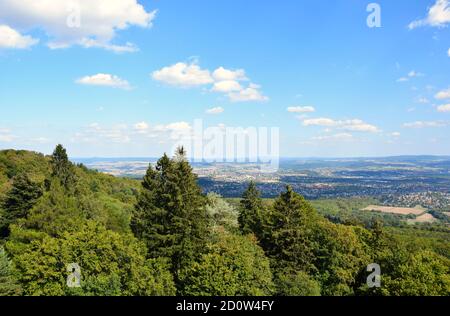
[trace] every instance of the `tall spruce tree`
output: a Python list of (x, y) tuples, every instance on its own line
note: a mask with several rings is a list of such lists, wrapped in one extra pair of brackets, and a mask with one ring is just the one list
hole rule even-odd
[(72, 163), (69, 161), (67, 153), (65, 148), (60, 144), (58, 144), (55, 149), (51, 157), (52, 177), (58, 178), (63, 186), (68, 190), (73, 189), (73, 185), (75, 184), (76, 180)]
[(185, 157), (184, 149), (180, 148), (172, 160), (166, 154), (159, 160), (154, 169), (151, 165), (147, 171), (142, 184), (143, 189), (138, 199), (132, 219), (132, 229), (136, 236), (142, 239), (147, 243), (150, 257), (168, 257), (171, 262), (171, 269), (177, 282), (179, 271), (202, 253), (208, 234), (207, 214), (205, 208), (205, 199), (197, 182), (197, 178)]
[(251, 181), (247, 189), (243, 194), (242, 199), (240, 203), (240, 211), (238, 219), (240, 229), (243, 234), (247, 234), (254, 233), (258, 238), (262, 239), (263, 229), (262, 225), (263, 207), (263, 203), (261, 198), (260, 193), (257, 188), (255, 182)]
[(12, 188), (7, 194), (2, 206), (4, 214), (0, 221), (0, 232), (3, 237), (6, 237), (9, 233), (8, 227), (19, 219), (24, 218), (28, 215), (28, 213), (42, 195), (42, 186), (31, 181), (27, 174), (23, 173), (16, 176), (13, 180)]
[(292, 187), (287, 186), (286, 191), (279, 196), (275, 201), (271, 212), (269, 216), (269, 220), (264, 239), (262, 244), (272, 261), (273, 266), (279, 269), (289, 268), (296, 271), (301, 270), (307, 272), (314, 268), (313, 263), (313, 244), (312, 235), (316, 213), (310, 204), (300, 195), (293, 191)]

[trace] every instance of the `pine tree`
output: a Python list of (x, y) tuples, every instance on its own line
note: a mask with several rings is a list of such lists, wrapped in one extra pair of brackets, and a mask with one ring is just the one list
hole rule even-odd
[(259, 239), (263, 239), (263, 203), (261, 198), (260, 193), (257, 188), (255, 182), (251, 181), (248, 187), (244, 193), (242, 197), (240, 211), (238, 219), (240, 228), (243, 234), (247, 234), (254, 233)]
[(4, 213), (3, 219), (0, 224), (1, 228), (2, 236), (7, 236), (9, 231), (8, 226), (16, 222), (18, 219), (26, 217), (31, 209), (42, 195), (42, 189), (40, 185), (32, 182), (26, 174), (22, 173), (17, 176), (13, 179), (13, 184), (11, 189), (6, 196), (2, 206)]
[(67, 153), (65, 148), (60, 144), (56, 146), (56, 147), (51, 157), (52, 177), (58, 178), (61, 182), (64, 187), (69, 190), (73, 189), (73, 187), (76, 181), (72, 163), (69, 161)]
[(13, 296), (21, 294), (21, 289), (12, 271), (12, 264), (3, 248), (0, 247), (0, 296)]
[(316, 218), (316, 213), (310, 204), (300, 195), (293, 191), (292, 187), (287, 186), (286, 192), (282, 193), (275, 201), (271, 213), (269, 217), (269, 221), (262, 244), (270, 258), (272, 259), (273, 265), (280, 269), (287, 268), (294, 270), (310, 271), (313, 267), (313, 244), (312, 237), (314, 222)]
[(187, 265), (195, 258), (201, 254), (208, 236), (207, 214), (205, 208), (205, 200), (197, 183), (197, 178), (185, 157), (185, 151), (180, 147), (174, 159), (169, 159), (166, 154), (158, 161), (155, 168), (149, 167), (142, 183), (143, 189), (138, 199), (132, 219), (132, 229), (136, 236), (146, 241), (151, 258), (164, 257), (170, 258), (173, 272), (176, 280), (179, 272), (182, 267)]

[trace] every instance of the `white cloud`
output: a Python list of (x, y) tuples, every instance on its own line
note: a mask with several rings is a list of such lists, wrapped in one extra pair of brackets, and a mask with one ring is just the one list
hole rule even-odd
[(229, 70), (222, 67), (218, 67), (213, 73), (213, 77), (215, 81), (236, 81), (249, 80), (246, 76), (245, 72), (243, 69), (233, 70)]
[(409, 29), (413, 29), (422, 26), (427, 26), (425, 25), (436, 27), (442, 27), (449, 23), (450, 23), (450, 4), (449, 0), (436, 0), (436, 2), (433, 6), (429, 8), (427, 17), (423, 19), (414, 21), (409, 24)]
[(293, 113), (310, 113), (315, 112), (315, 108), (311, 106), (292, 106), (287, 108), (287, 111)]
[(106, 128), (97, 123), (91, 123), (84, 131), (76, 133), (71, 140), (72, 142), (89, 143), (103, 143), (107, 142), (116, 143), (129, 143), (131, 139), (128, 133), (128, 126), (124, 124), (118, 124), (111, 127)]
[(0, 142), (8, 142), (8, 143), (13, 141), (16, 137), (17, 136), (12, 135), (10, 129), (0, 128)]
[(369, 132), (374, 133), (379, 132), (379, 130), (376, 126), (366, 123), (361, 120), (357, 119), (346, 121), (345, 121), (340, 124), (342, 124), (342, 128), (348, 130), (352, 131), (365, 132)]
[(430, 102), (427, 98), (423, 97), (419, 97), (417, 98), (416, 98), (415, 102), (417, 103), (424, 104), (428, 104)]
[(211, 73), (209, 70), (200, 68), (197, 63), (197, 59), (189, 64), (182, 62), (161, 69), (153, 72), (151, 76), (155, 80), (171, 85), (186, 88), (200, 86), (212, 85), (211, 91), (225, 94), (231, 102), (239, 102), (256, 101), (260, 102), (267, 101), (268, 97), (264, 96), (260, 90), (260, 86), (250, 82), (248, 85), (241, 84), (242, 81), (249, 81), (243, 69), (231, 70), (220, 67), (215, 70)]
[(76, 80), (76, 83), (86, 85), (104, 86), (125, 89), (130, 89), (130, 85), (128, 81), (124, 80), (117, 76), (109, 74), (104, 74), (100, 73), (95, 75), (90, 76), (86, 76)]
[(328, 127), (336, 126), (337, 124), (337, 122), (335, 120), (327, 118), (316, 118), (312, 119), (306, 119), (303, 121), (303, 125), (306, 126), (330, 126)]
[(401, 133), (399, 132), (394, 132), (390, 134), (390, 136), (395, 137), (396, 137), (396, 138), (401, 136)]
[(447, 53), (450, 58), (450, 48), (449, 48)]
[(152, 126), (146, 122), (141, 122), (134, 124), (134, 130), (138, 132), (140, 134), (157, 135), (158, 133), (175, 132), (180, 132), (189, 131), (191, 130), (191, 126), (189, 123), (182, 121), (178, 122), (175, 122), (164, 125), (165, 124), (157, 124)]
[[(84, 39), (80, 41), (80, 45), (81, 45), (86, 48), (102, 48), (106, 50), (112, 51), (116, 53), (128, 53), (135, 52), (139, 50), (135, 45), (129, 42), (128, 42), (124, 45), (117, 45), (105, 43), (103, 43), (90, 39)], [(57, 46), (59, 45), (50, 43), (48, 46), (52, 49), (64, 48), (66, 47), (59, 47)]]
[(25, 49), (30, 47), (38, 43), (40, 41), (37, 39), (35, 39), (30, 36), (26, 36), (22, 35), (17, 31), (10, 27), (6, 25), (0, 25), (0, 48), (21, 49)]
[(414, 71), (416, 70), (412, 70), (408, 73), (408, 77), (412, 78), (415, 77), (421, 77), (425, 75), (419, 72)]
[(403, 124), (404, 127), (407, 128), (419, 128), (438, 127), (443, 127), (448, 125), (448, 123), (441, 121), (414, 121), (416, 122), (412, 122)]
[(0, 134), (0, 142), (12, 142), (14, 138), (12, 135), (6, 135)]
[(145, 122), (141, 122), (134, 124), (134, 129), (139, 133), (145, 133), (149, 130), (150, 126)]
[(43, 0), (39, 1), (31, 0), (0, 0), (0, 20), (5, 21), (8, 25), (25, 30), (40, 29), (46, 33), (49, 39), (47, 45), (51, 48), (66, 48), (76, 44), (85, 47), (98, 47), (119, 52), (132, 51), (136, 50), (132, 44), (116, 45), (112, 43), (118, 31), (124, 30), (132, 26), (151, 27), (157, 11), (147, 12), (144, 7), (135, 0), (93, 0), (85, 1), (63, 0)]
[(438, 112), (450, 112), (450, 104), (444, 104), (446, 105), (441, 105), (437, 107)]
[(250, 84), (249, 87), (242, 90), (238, 92), (233, 92), (228, 94), (229, 99), (233, 102), (238, 102), (257, 101), (262, 102), (270, 100), (268, 98), (268, 97), (263, 95), (260, 90), (260, 85)]
[(335, 120), (328, 118), (315, 118), (311, 119), (307, 119), (303, 120), (303, 126), (316, 126), (329, 127), (333, 127), (344, 130), (350, 131), (375, 133), (381, 131), (375, 126), (367, 123), (359, 119), (345, 120)]
[(149, 128), (149, 125), (145, 122), (138, 122), (140, 123), (136, 123), (134, 126), (135, 129), (140, 130), (145, 130)]
[(35, 138), (32, 138), (30, 139), (31, 141), (36, 143), (43, 144), (50, 143), (51, 140), (49, 138), (43, 137), (39, 137)]
[(165, 126), (165, 129), (172, 131), (184, 131), (189, 130), (191, 129), (191, 125), (189, 123), (182, 121), (181, 122), (177, 122), (169, 124)]
[(338, 134), (319, 136), (313, 137), (312, 140), (319, 141), (331, 141), (329, 140), (336, 141), (346, 141), (353, 140), (353, 135), (349, 133), (338, 133)]
[(407, 75), (398, 79), (397, 78), (397, 82), (406, 82), (410, 80), (411, 78), (420, 77), (424, 76), (424, 74), (416, 71), (415, 70), (411, 70)]
[(224, 112), (224, 109), (221, 107), (216, 107), (206, 110), (206, 113), (209, 114), (220, 114)]
[(402, 77), (398, 79), (397, 78), (397, 82), (405, 82), (409, 80), (407, 77)]
[(161, 70), (155, 71), (151, 74), (153, 79), (170, 85), (186, 87), (195, 86), (199, 86), (209, 84), (214, 82), (208, 70), (203, 70), (195, 63), (188, 64), (180, 62), (170, 66), (162, 68)]
[(221, 81), (214, 83), (214, 85), (212, 89), (212, 91), (217, 92), (230, 93), (228, 92), (240, 91), (242, 90), (242, 86), (239, 83), (239, 82), (231, 80), (224, 80), (226, 81)]
[(450, 99), (450, 88), (449, 88), (445, 90), (443, 90), (439, 92), (435, 95), (435, 98), (439, 100)]

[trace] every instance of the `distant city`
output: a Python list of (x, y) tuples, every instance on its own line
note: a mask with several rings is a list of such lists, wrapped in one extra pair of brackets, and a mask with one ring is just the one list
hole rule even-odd
[[(309, 199), (324, 199), (358, 197), (373, 197), (397, 206), (411, 206), (420, 205), (429, 209), (448, 210), (450, 203), (450, 156), (400, 156), (396, 157), (372, 158), (281, 158), (279, 170), (272, 173), (262, 172), (258, 164), (246, 163), (193, 163), (194, 170), (198, 175), (200, 184), (206, 193), (215, 192), (225, 197), (240, 197), (250, 180), (256, 181), (264, 197), (269, 198), (277, 196), (284, 188), (286, 184), (290, 184), (295, 190)], [(74, 162), (84, 164), (86, 167), (119, 177), (141, 178), (150, 164), (155, 164), (157, 158), (76, 158)]]

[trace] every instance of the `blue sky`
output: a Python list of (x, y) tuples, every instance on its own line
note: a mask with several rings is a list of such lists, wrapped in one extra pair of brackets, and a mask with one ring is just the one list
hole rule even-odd
[[(82, 1), (70, 0), (45, 0), (39, 5), (30, 0), (0, 0), (0, 148), (30, 149), (50, 153), (56, 143), (63, 143), (73, 157), (156, 156), (170, 150), (173, 133), (189, 129), (195, 119), (202, 119), (205, 126), (258, 127), (280, 127), (280, 155), (301, 157), (379, 156), (409, 154), (450, 154), (450, 9), (448, 0), (407, 1), (376, 1), (381, 10), (381, 27), (370, 28), (367, 24), (367, 5), (373, 1), (351, 0), (314, 1), (284, 0), (280, 1), (242, 0), (167, 0), (161, 1), (107, 0)], [(74, 23), (80, 27), (69, 27), (67, 21)]]

